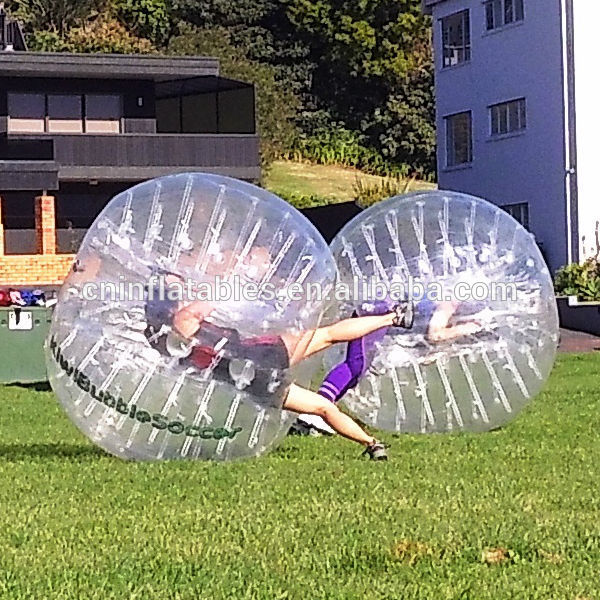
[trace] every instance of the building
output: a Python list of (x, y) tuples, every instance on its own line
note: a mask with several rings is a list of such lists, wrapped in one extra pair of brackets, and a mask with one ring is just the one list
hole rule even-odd
[(600, 251), (598, 240), (600, 209), (595, 193), (594, 152), (600, 132), (600, 122), (595, 112), (595, 70), (600, 51), (595, 35), (595, 24), (600, 20), (600, 2), (582, 0), (424, 0), (424, 8), (433, 18), (438, 144), (438, 171), (440, 188), (459, 191), (483, 197), (507, 210), (534, 234), (552, 271), (569, 262), (581, 260)]
[(58, 284), (62, 282), (83, 235), (105, 204), (117, 193), (141, 181), (158, 176), (185, 171), (204, 171), (257, 181), (260, 176), (259, 140), (255, 125), (255, 94), (253, 85), (220, 77), (218, 60), (212, 58), (117, 55), (87, 55), (27, 52), (20, 26), (6, 16), (0, 4), (0, 285)]

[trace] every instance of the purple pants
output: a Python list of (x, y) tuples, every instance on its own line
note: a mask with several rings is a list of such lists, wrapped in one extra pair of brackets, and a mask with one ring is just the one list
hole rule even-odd
[[(375, 354), (376, 344), (382, 340), (386, 334), (388, 328), (384, 327), (355, 340), (348, 342), (345, 361), (336, 366), (328, 373), (317, 393), (333, 402), (338, 402), (346, 392), (356, 386), (370, 366)], [(356, 311), (352, 314), (353, 318), (363, 316), (383, 315), (391, 311), (393, 307), (389, 301), (376, 301), (372, 303), (365, 303)]]

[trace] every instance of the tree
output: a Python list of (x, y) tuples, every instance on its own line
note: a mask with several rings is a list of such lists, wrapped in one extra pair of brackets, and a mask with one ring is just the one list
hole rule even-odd
[(138, 37), (128, 31), (122, 24), (110, 19), (100, 18), (85, 26), (71, 29), (67, 34), (65, 39), (67, 51), (87, 53), (141, 54), (147, 54), (157, 51), (149, 40)]
[(227, 30), (231, 43), (241, 48), (247, 58), (273, 67), (278, 80), (296, 94), (308, 92), (310, 87), (310, 74), (311, 66), (308, 61), (309, 49), (295, 34), (294, 28), (286, 15), (286, 4), (280, 0), (238, 0), (234, 3), (230, 0), (172, 0), (172, 19), (190, 23), (201, 29), (223, 28)]
[(62, 37), (70, 28), (82, 25), (88, 18), (93, 18), (105, 10), (108, 0), (13, 0), (7, 3), (7, 10), (23, 23), (27, 32), (40, 32), (53, 33)]
[(394, 162), (411, 164), (417, 170), (432, 171), (434, 148), (433, 76), (430, 37), (430, 19), (421, 15), (421, 2), (415, 0), (283, 0), (287, 8), (286, 15), (295, 28), (297, 36), (310, 48), (310, 61), (314, 63), (311, 91), (315, 98), (315, 106), (328, 112), (335, 121), (342, 122), (350, 129), (365, 132), (372, 146)]
[(150, 39), (157, 46), (162, 45), (167, 39), (171, 29), (171, 12), (169, 7), (164, 0), (114, 0), (113, 6), (117, 19), (133, 33), (138, 37)]
[(222, 27), (227, 30), (231, 43), (242, 49), (249, 59), (272, 66), (278, 80), (301, 99), (302, 109), (296, 114), (296, 122), (308, 137), (315, 132), (322, 138), (324, 123), (356, 133), (369, 152), (378, 153), (382, 160), (423, 173), (433, 172), (435, 142), (434, 137), (433, 82), (429, 18), (421, 15), (421, 0), (238, 0), (173, 0), (173, 13), (176, 18), (188, 21), (203, 29)]
[(29, 45), (32, 50), (42, 51), (89, 53), (136, 54), (144, 54), (156, 52), (156, 50), (149, 40), (137, 37), (132, 34), (121, 24), (113, 20), (101, 17), (83, 26), (70, 29), (62, 36), (54, 32), (36, 31), (29, 38)]
[(263, 166), (267, 166), (289, 148), (297, 133), (294, 122), (299, 106), (297, 97), (277, 81), (275, 71), (272, 67), (249, 59), (241, 48), (232, 43), (230, 34), (226, 29), (219, 27), (208, 30), (202, 30), (189, 25), (181, 25), (179, 35), (172, 39), (167, 50), (173, 54), (214, 56), (220, 60), (221, 72), (223, 76), (248, 82), (256, 86), (258, 130), (261, 136), (261, 153)]

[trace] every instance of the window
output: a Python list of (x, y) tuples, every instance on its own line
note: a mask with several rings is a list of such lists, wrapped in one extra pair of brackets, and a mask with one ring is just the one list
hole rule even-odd
[(120, 133), (121, 129), (122, 105), (122, 98), (118, 95), (105, 94), (101, 95), (60, 94), (8, 93), (8, 131), (15, 133)]
[(446, 126), (446, 162), (448, 167), (471, 163), (473, 159), (472, 154), (472, 142), (471, 111), (449, 116), (445, 118)]
[(490, 31), (515, 22), (523, 21), (524, 17), (524, 0), (489, 0), (485, 3), (486, 23), (486, 29)]
[(445, 68), (469, 61), (471, 57), (470, 32), (470, 22), (469, 11), (465, 10), (446, 17), (441, 20), (442, 28), (443, 52), (443, 67)]
[(500, 207), (504, 210), (516, 220), (524, 227), (529, 230), (529, 212), (528, 203), (518, 203), (516, 204), (507, 205)]
[(157, 133), (181, 133), (182, 129), (181, 124), (181, 98), (177, 97), (178, 98), (156, 99), (156, 121)]
[(526, 111), (526, 102), (524, 98), (498, 104), (490, 106), (490, 132), (491, 136), (497, 136), (524, 130), (527, 124)]
[(75, 95), (48, 95), (47, 99), (48, 111), (48, 132), (53, 133), (83, 133), (82, 102), (81, 96)]
[(218, 100), (217, 94), (202, 94), (182, 97), (182, 133), (205, 133), (209, 132), (218, 133), (218, 127), (217, 118), (219, 114), (219, 110), (217, 104)]
[(121, 97), (117, 95), (90, 95), (85, 95), (85, 129), (86, 133), (120, 133), (120, 122), (122, 114)]
[(10, 93), (8, 96), (8, 108), (9, 120), (8, 127), (10, 132), (22, 132), (43, 133), (45, 129), (46, 103), (44, 94)]

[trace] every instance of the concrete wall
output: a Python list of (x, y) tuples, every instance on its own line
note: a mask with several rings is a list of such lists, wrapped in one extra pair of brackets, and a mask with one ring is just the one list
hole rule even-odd
[[(541, 244), (551, 269), (561, 267), (567, 261), (567, 237), (565, 184), (565, 143), (560, 0), (525, 0), (525, 20), (487, 33), (485, 26), (485, 5), (479, 0), (449, 0), (433, 6), (437, 109), (439, 182), (441, 188), (465, 192), (485, 198), (498, 205), (528, 202), (530, 229)], [(441, 18), (467, 8), (471, 10), (471, 62), (441, 70), (442, 60)], [(466, 167), (446, 168), (445, 115), (472, 110), (473, 144), (473, 163)], [(526, 131), (497, 139), (490, 139), (489, 105), (522, 97), (526, 97), (528, 122)]]

